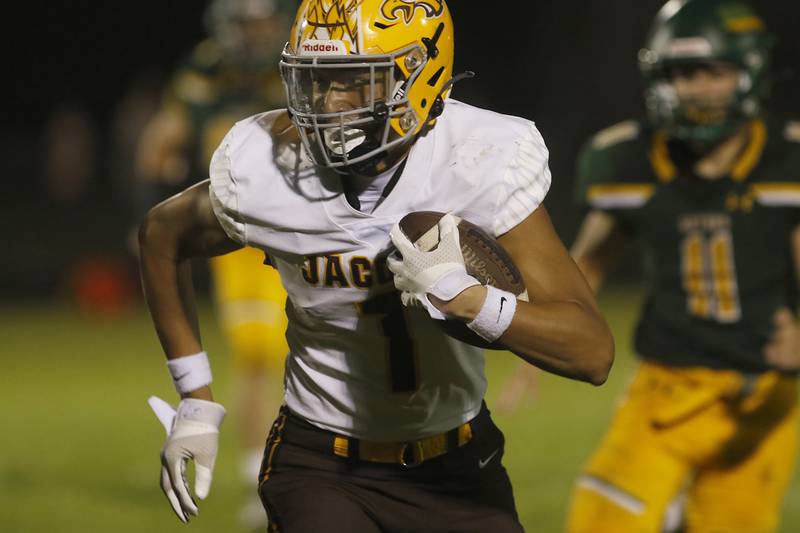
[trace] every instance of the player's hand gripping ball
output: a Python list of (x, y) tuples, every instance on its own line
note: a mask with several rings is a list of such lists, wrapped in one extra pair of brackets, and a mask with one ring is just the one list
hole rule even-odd
[(472, 345), (484, 348), (503, 349), (502, 343), (485, 341), (460, 320), (446, 319), (428, 300), (427, 293), (446, 301), (452, 299), (465, 289), (476, 284), (490, 285), (517, 295), (518, 299), (527, 300), (527, 295), (521, 274), (504, 248), (488, 233), (476, 225), (450, 214), (428, 211), (408, 213), (392, 230), (391, 237), (403, 260), (389, 257), (388, 266), (395, 275), (395, 286), (402, 291), (402, 298), (405, 305), (415, 302), (422, 304), (445, 332), (452, 337)]

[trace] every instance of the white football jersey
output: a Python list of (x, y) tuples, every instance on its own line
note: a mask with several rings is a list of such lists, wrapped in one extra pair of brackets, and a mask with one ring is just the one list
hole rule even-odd
[(423, 210), (455, 213), (498, 236), (516, 226), (540, 205), (550, 185), (547, 149), (533, 122), (480, 109), (450, 99), (433, 129), (415, 142), (397, 184), (385, 200), (369, 215), (354, 209), (345, 199), (337, 173), (310, 165), (297, 144), (277, 143), (273, 130), (281, 110), (254, 116), (235, 124), (216, 151), (211, 164), (210, 194), (216, 215), (231, 238), (243, 244), (264, 250), (278, 271), (287, 293), (287, 338), (290, 349), (285, 368), (285, 400), (289, 408), (316, 426), (347, 435), (372, 440), (411, 440), (450, 430), (478, 414), (486, 388), (483, 351), (445, 336), (421, 308), (403, 308), (384, 259), (392, 247), (388, 232), (406, 213)]

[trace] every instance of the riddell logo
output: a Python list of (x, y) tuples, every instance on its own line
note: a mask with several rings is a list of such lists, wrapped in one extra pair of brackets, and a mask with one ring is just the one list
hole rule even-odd
[(301, 43), (300, 48), (300, 54), (305, 56), (306, 55), (347, 55), (347, 49), (344, 42), (337, 40), (314, 40), (310, 39)]
[(331, 44), (316, 43), (314, 44), (309, 43), (305, 42), (307, 43), (303, 43), (303, 52), (331, 52), (338, 51), (337, 47)]

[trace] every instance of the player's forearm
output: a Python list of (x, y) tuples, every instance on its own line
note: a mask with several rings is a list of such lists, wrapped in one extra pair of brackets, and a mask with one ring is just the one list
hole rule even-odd
[(178, 280), (180, 296), (184, 309), (186, 315), (192, 327), (195, 337), (199, 340), (201, 340), (195, 293), (192, 277), (192, 265), (190, 260), (185, 260), (178, 266)]
[(594, 293), (598, 292), (605, 279), (606, 275), (623, 255), (629, 238), (614, 218), (607, 213), (595, 210), (589, 213), (582, 224), (575, 242), (570, 250), (570, 254)]
[[(599, 385), (605, 381), (614, 358), (614, 341), (609, 328), (601, 315), (589, 306), (573, 301), (564, 301), (533, 303), (518, 301), (515, 314), (509, 326), (498, 340), (511, 351), (535, 365), (557, 374)], [(450, 317), (467, 322), (472, 321), (481, 310), (487, 294), (485, 287), (477, 286), (465, 290), (454, 299), (446, 302), (433, 298), (437, 307)]]
[(533, 364), (551, 372), (571, 378), (589, 382), (599, 386), (606, 380), (614, 359), (614, 340), (604, 319), (596, 312), (577, 302), (568, 302), (537, 303), (519, 302), (512, 323), (499, 340), (513, 352)]
[(141, 278), (146, 301), (157, 333), (166, 356), (172, 358), (195, 353), (202, 351), (198, 330), (193, 292), (191, 288), (190, 266), (187, 259), (181, 258), (179, 252), (179, 239), (177, 234), (160, 214), (157, 207), (150, 212), (141, 227), (139, 232)]
[(574, 259), (581, 272), (594, 293), (597, 294), (605, 279), (607, 266), (587, 256), (583, 256), (581, 257), (575, 257)]

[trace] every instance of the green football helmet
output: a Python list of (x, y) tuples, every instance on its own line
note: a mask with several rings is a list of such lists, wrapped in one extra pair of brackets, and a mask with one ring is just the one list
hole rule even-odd
[(293, 10), (293, 2), (289, 0), (212, 0), (207, 7), (204, 18), (208, 33), (219, 46), (227, 63), (245, 67), (257, 68), (274, 67), (277, 62), (282, 45), (285, 41), (288, 27)]
[[(639, 53), (639, 67), (645, 83), (645, 97), (648, 114), (654, 126), (664, 129), (671, 138), (699, 145), (711, 145), (725, 138), (744, 122), (759, 115), (769, 90), (770, 51), (774, 39), (766, 31), (762, 20), (747, 3), (740, 0), (669, 0), (658, 13), (649, 34), (646, 45)], [(732, 99), (727, 102), (723, 118), (716, 116), (713, 120), (699, 121), (678, 96), (671, 82), (674, 70), (698, 67), (715, 63), (733, 65), (739, 72), (738, 84)]]

